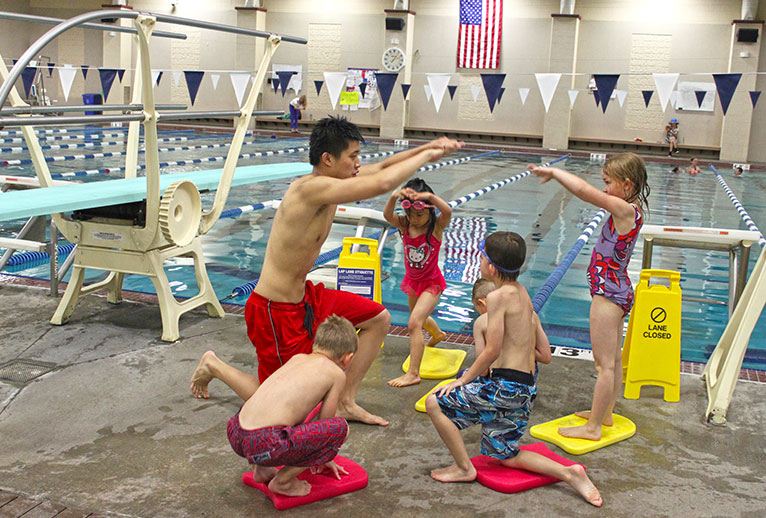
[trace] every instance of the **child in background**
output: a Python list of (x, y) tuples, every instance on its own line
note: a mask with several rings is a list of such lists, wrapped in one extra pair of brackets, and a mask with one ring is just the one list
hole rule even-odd
[(289, 106), (290, 113), (290, 117), (291, 133), (295, 133), (298, 132), (298, 121), (301, 117), (301, 110), (306, 109), (307, 105), (307, 100), (306, 95), (301, 95), (300, 97), (296, 97), (290, 101)]
[(737, 166), (735, 169), (734, 176), (739, 177), (741, 177), (743, 172), (743, 168), (741, 166)]
[[(482, 424), (481, 453), (500, 460), (501, 465), (553, 476), (568, 483), (587, 501), (595, 506), (602, 506), (601, 496), (581, 465), (564, 466), (535, 452), (520, 450), (518, 444), (527, 426), (531, 408), (536, 397), (536, 384), (534, 376), (536, 349), (549, 347), (549, 342), (535, 313), (527, 290), (516, 280), (527, 253), (523, 238), (514, 232), (494, 232), (482, 244), (481, 275), (495, 282), (498, 287), (486, 296), (487, 317), (486, 344), (469, 369), (458, 379), (430, 394), (426, 401), (427, 412), (454, 459), (453, 465), (431, 471), (431, 477), (440, 482), (469, 482), (475, 480), (477, 474), (468, 454), (459, 430), (475, 424)], [(481, 375), (489, 370), (489, 376)]]
[[(345, 369), (356, 351), (358, 342), (355, 327), (347, 320), (332, 314), (317, 329), (311, 354), (296, 354), (265, 380), (228, 423), (227, 432), (231, 446), (237, 454), (247, 459), (254, 468), (254, 481), (267, 484), (273, 493), (291, 496), (303, 496), (309, 494), (311, 487), (310, 483), (295, 478), (307, 468), (320, 472), (328, 467), (336, 478), (347, 472), (333, 461), (349, 432), (346, 420), (335, 416), (339, 396), (346, 382)], [(309, 414), (321, 402), (318, 421), (304, 422)], [(278, 472), (275, 467), (285, 465)]]
[(690, 159), (690, 165), (686, 168), (686, 172), (692, 175), (700, 174), (701, 170), (699, 166), (699, 162), (697, 158), (695, 157), (694, 157)]
[(624, 318), (629, 314), (634, 298), (632, 286), (627, 274), (627, 267), (643, 221), (644, 212), (648, 207), (649, 189), (644, 161), (635, 153), (622, 153), (607, 160), (602, 168), (603, 192), (597, 189), (582, 179), (561, 169), (530, 165), (529, 169), (541, 179), (541, 184), (553, 179), (582, 200), (609, 211), (610, 215), (602, 228), (601, 236), (593, 248), (592, 256), (587, 275), (592, 299), (590, 310), (590, 336), (597, 374), (597, 378), (590, 412), (581, 412), (576, 414), (589, 420), (584, 426), (559, 428), (560, 435), (600, 441), (602, 424), (609, 426), (613, 424), (612, 412), (622, 383), (621, 351)]
[[(400, 287), (408, 297), (408, 303), (411, 314), (408, 323), (410, 342), (410, 364), (408, 372), (398, 378), (387, 381), (391, 387), (402, 387), (420, 383), (420, 366), (426, 345), (431, 347), (443, 340), (446, 335), (430, 315), (435, 308), (447, 284), (438, 266), (438, 260), (443, 230), (450, 222), (452, 211), (448, 204), (433, 192), (426, 182), (418, 178), (413, 178), (400, 190), (392, 193), (384, 209), (384, 218), (400, 231), (403, 241), (406, 273)], [(401, 200), (401, 204), (406, 216), (395, 215), (394, 211), (397, 200)], [(426, 329), (432, 337), (428, 344), (424, 344), (422, 329)], [(436, 209), (441, 211), (437, 218)]]
[(678, 138), (679, 134), (678, 125), (678, 121), (676, 118), (672, 118), (669, 123), (665, 128), (666, 134), (666, 142), (669, 146), (668, 157), (672, 157), (673, 153), (679, 153), (678, 144)]

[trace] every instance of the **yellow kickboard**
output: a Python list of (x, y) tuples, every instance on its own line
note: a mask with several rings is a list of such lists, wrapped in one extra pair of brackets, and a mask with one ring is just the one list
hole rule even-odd
[[(444, 349), (426, 346), (420, 368), (420, 377), (424, 379), (443, 379), (455, 376), (460, 368), (466, 356), (466, 351), (455, 349)], [(410, 357), (408, 356), (401, 367), (406, 374), (410, 365)]]
[(456, 380), (454, 378), (450, 378), (440, 382), (421, 398), (416, 402), (415, 406), (415, 410), (421, 412), (426, 413), (426, 400), (428, 396), (439, 388)]
[(558, 432), (559, 427), (581, 426), (588, 421), (573, 414), (557, 419), (536, 425), (530, 428), (530, 434), (534, 437), (555, 444), (570, 454), (579, 455), (590, 452), (632, 437), (636, 431), (635, 423), (624, 417), (613, 413), (614, 426), (602, 426), (602, 437), (598, 442), (585, 439), (562, 437)]

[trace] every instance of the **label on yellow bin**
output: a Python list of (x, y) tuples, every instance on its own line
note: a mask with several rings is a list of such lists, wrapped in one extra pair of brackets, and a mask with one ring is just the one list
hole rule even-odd
[(678, 402), (680, 395), (681, 300), (680, 273), (666, 270), (647, 269), (642, 271), (639, 283), (635, 291), (635, 303), (631, 313), (622, 355), (623, 378), (625, 382), (625, 399), (638, 399), (642, 385), (658, 385), (664, 387), (664, 400)]
[[(337, 271), (337, 289), (358, 294), (382, 304), (381, 287), (381, 273), (380, 258), (377, 251), (378, 242), (374, 239), (351, 237), (344, 238)], [(357, 245), (358, 250), (352, 253), (352, 245)]]

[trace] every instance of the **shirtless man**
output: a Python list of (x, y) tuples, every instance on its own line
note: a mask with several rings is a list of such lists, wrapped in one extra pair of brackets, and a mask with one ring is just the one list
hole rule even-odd
[(208, 383), (216, 377), (235, 391), (240, 398), (248, 400), (262, 381), (297, 353), (311, 353), (315, 329), (326, 317), (332, 314), (348, 318), (359, 331), (359, 349), (348, 367), (346, 383), (338, 404), (338, 416), (350, 420), (386, 426), (388, 422), (356, 405), (356, 396), (361, 381), (377, 354), (390, 326), (390, 316), (383, 306), (358, 295), (337, 290), (330, 290), (306, 280), (331, 229), (337, 205), (371, 198), (391, 191), (410, 177), (423, 165), (461, 148), (464, 143), (443, 137), (419, 147), (396, 154), (379, 163), (360, 166), (360, 143), (363, 139), (357, 127), (343, 118), (328, 117), (319, 121), (312, 132), (310, 140), (310, 162), (313, 166), (312, 173), (294, 181), (287, 190), (275, 216), (259, 281), (246, 305), (245, 314), (248, 336), (256, 348), (259, 362), (258, 378), (224, 363), (211, 351), (205, 352), (191, 380), (191, 391), (197, 398), (209, 398)]

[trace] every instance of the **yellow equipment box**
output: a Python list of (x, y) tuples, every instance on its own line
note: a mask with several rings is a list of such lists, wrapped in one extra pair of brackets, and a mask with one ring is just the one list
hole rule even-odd
[[(380, 258), (377, 251), (379, 243), (374, 239), (351, 237), (344, 238), (337, 271), (337, 289), (355, 293), (382, 304), (381, 285), (381, 267)], [(356, 251), (352, 253), (352, 245), (359, 245)]]

